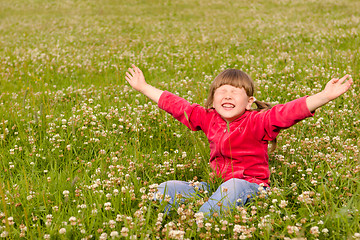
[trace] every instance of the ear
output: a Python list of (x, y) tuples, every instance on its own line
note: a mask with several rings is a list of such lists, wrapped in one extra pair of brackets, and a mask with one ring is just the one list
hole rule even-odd
[(255, 99), (252, 95), (250, 98), (249, 96), (248, 103), (246, 106), (246, 110), (251, 110), (251, 107), (255, 100)]

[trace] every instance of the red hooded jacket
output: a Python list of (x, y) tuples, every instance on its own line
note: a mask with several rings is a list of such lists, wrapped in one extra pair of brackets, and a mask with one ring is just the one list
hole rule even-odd
[(232, 178), (237, 178), (252, 182), (259, 184), (263, 183), (265, 186), (269, 186), (269, 180), (270, 174), (268, 160), (268, 141), (274, 140), (281, 130), (289, 127), (304, 119), (314, 115), (309, 110), (306, 104), (306, 96), (287, 103), (276, 105), (269, 110), (261, 112), (257, 111), (247, 111), (237, 119), (228, 124), (214, 109), (206, 109), (197, 104), (191, 104), (184, 99), (164, 90), (159, 100), (158, 106), (170, 114), (190, 129), (194, 131), (202, 130), (207, 137), (210, 145), (210, 164), (215, 173), (226, 181)]

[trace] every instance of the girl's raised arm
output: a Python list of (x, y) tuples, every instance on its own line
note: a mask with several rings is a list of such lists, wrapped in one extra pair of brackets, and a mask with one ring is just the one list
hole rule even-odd
[(146, 83), (144, 76), (141, 70), (133, 64), (132, 63), (132, 68), (129, 68), (127, 73), (126, 74), (125, 78), (132, 87), (136, 90), (148, 97), (152, 100), (158, 103), (160, 97), (163, 92), (163, 91), (156, 88)]
[[(337, 98), (338, 97), (344, 93), (349, 89), (353, 82), (352, 78), (348, 75), (346, 75), (339, 79), (335, 78), (329, 81), (326, 85), (323, 91), (320, 92), (307, 98), (306, 101), (307, 106), (311, 113), (312, 112), (314, 111), (318, 108), (326, 104), (330, 101)], [(346, 81), (344, 80), (349, 79)]]

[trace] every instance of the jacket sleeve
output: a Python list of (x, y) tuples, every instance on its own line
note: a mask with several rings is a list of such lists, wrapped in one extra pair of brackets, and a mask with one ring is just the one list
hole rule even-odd
[(306, 118), (314, 116), (314, 112), (310, 112), (306, 104), (306, 100), (307, 96), (301, 98), (288, 102), (288, 103), (276, 105), (269, 110), (259, 113), (254, 116), (254, 132), (257, 138), (263, 140), (267, 141), (271, 141), (275, 139), (279, 133), (281, 129), (285, 129), (290, 127), (302, 120)]
[(176, 119), (188, 127), (191, 131), (196, 131), (200, 130), (207, 131), (207, 123), (206, 119), (209, 111), (197, 104), (191, 104), (184, 99), (169, 92), (164, 91), (160, 97), (158, 104), (159, 108), (163, 109), (170, 114)]

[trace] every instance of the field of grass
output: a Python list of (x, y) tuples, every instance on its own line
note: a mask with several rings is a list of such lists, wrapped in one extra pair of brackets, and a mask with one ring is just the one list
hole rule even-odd
[[(87, 0), (20, 0), (10, 1), (0, 0), (0, 238), (18, 239), (293, 239), (360, 239), (360, 167), (359, 142), (360, 116), (359, 112), (360, 46), (360, 0), (233, 0), (107, 0), (101, 1)], [(286, 102), (302, 96), (317, 93), (333, 77), (339, 77), (348, 72), (356, 82), (346, 94), (318, 110), (313, 118), (307, 119), (279, 134), (277, 150), (270, 155), (271, 187), (266, 198), (260, 196), (244, 208), (238, 208), (231, 213), (204, 221), (195, 217), (195, 213), (207, 195), (190, 199), (167, 215), (163, 215), (165, 205), (151, 200), (157, 185), (166, 180), (209, 181), (208, 144), (203, 133), (190, 131), (129, 86), (124, 79), (126, 70), (133, 63), (137, 64), (143, 71), (148, 82), (161, 89), (173, 92), (195, 103), (204, 104), (210, 83), (219, 72), (227, 68), (238, 68), (248, 73), (256, 83), (256, 98), (273, 104)]]

